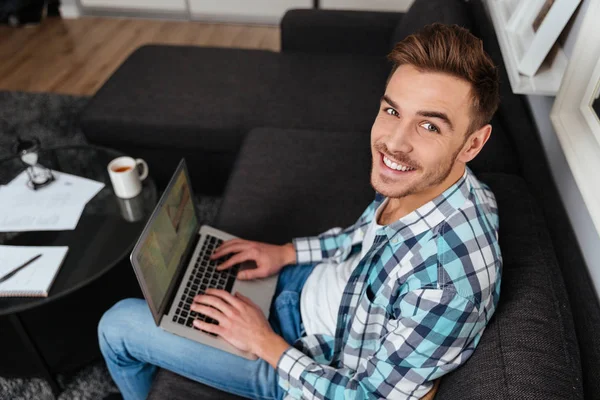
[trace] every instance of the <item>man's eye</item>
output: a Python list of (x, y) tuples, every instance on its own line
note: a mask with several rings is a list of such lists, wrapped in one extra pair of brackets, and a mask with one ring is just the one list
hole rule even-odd
[(422, 126), (427, 130), (431, 132), (438, 133), (440, 132), (439, 128), (436, 126), (430, 123), (424, 123), (420, 126)]
[(395, 109), (391, 108), (385, 108), (384, 111), (388, 114), (393, 116), (397, 116), (399, 115), (397, 111)]

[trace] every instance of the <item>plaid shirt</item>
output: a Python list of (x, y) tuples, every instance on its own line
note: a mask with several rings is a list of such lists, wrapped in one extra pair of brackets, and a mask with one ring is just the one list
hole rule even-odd
[[(375, 398), (419, 399), (431, 389), (434, 380), (463, 364), (473, 353), (487, 324), (494, 312), (499, 298), (502, 261), (498, 241), (498, 214), (494, 195), (487, 186), (479, 182), (467, 167), (462, 178), (438, 197), (395, 222), (380, 229), (371, 248), (352, 273), (343, 293), (334, 338), (323, 334), (302, 337), (281, 356), (277, 368), (280, 386), (286, 390), (287, 398), (351, 399)], [(360, 250), (365, 232), (384, 196), (378, 194), (355, 224), (344, 230), (334, 228), (316, 237), (294, 239), (298, 263), (314, 263), (326, 260), (339, 263)]]

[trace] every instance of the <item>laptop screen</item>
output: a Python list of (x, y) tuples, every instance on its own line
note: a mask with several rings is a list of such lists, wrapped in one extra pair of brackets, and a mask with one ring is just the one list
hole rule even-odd
[(145, 236), (139, 246), (136, 259), (138, 266), (136, 273), (143, 275), (137, 277), (146, 285), (145, 296), (152, 310), (161, 310), (166, 298), (171, 283), (176, 273), (188, 246), (192, 241), (192, 237), (198, 233), (199, 225), (190, 191), (190, 187), (183, 161), (173, 177), (167, 189), (160, 199), (159, 203), (145, 229)]

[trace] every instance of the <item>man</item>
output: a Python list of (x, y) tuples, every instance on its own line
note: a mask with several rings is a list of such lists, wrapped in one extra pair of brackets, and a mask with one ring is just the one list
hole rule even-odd
[(234, 254), (218, 268), (224, 269), (246, 260), (256, 261), (257, 269), (240, 272), (239, 279), (253, 279), (281, 272), (269, 322), (248, 298), (213, 289), (196, 297), (192, 309), (219, 321), (219, 326), (196, 321), (196, 327), (217, 334), (237, 348), (256, 354), (260, 359), (253, 362), (167, 333), (156, 327), (143, 300), (123, 300), (105, 314), (99, 328), (100, 345), (113, 378), (127, 399), (146, 397), (157, 365), (195, 380), (238, 395), (253, 398), (368, 398), (419, 399), (429, 391), (433, 380), (457, 368), (470, 357), (495, 309), (499, 298), (501, 268), (496, 201), (490, 190), (476, 179), (465, 165), (479, 153), (491, 134), (490, 121), (499, 103), (497, 71), (479, 40), (460, 27), (434, 24), (398, 43), (389, 57), (394, 64), (371, 133), (372, 170), (371, 182), (378, 195), (354, 225), (342, 231), (338, 227), (316, 237), (296, 239), (283, 247), (237, 239), (226, 242), (213, 254), (214, 259)]

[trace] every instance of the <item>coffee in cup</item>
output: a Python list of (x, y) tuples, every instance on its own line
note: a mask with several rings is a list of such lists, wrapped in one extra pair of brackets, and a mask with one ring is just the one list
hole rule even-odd
[(113, 171), (118, 173), (123, 172), (129, 171), (133, 168), (129, 166), (116, 166), (112, 168)]

